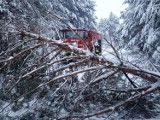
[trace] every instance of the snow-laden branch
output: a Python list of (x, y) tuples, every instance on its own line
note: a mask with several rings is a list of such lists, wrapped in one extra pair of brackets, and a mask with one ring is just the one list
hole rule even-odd
[(117, 71), (113, 71), (109, 72), (106, 74), (100, 76), (93, 81), (91, 81), (90, 85), (92, 85), (98, 83), (104, 79), (106, 79), (110, 78), (110, 77), (115, 75), (115, 74), (119, 72), (119, 70), (115, 70)]
[(160, 87), (160, 80), (158, 80), (158, 81), (152, 84), (151, 85), (149, 89), (147, 85), (146, 89), (147, 87), (148, 89), (147, 90), (137, 94), (138, 95), (135, 95), (131, 97), (126, 100), (115, 105), (106, 109), (99, 111), (98, 112), (84, 115), (75, 115), (67, 116), (60, 119), (65, 119), (78, 118), (82, 118), (82, 119), (91, 117), (99, 115), (110, 112), (114, 111), (115, 109), (123, 105), (128, 103), (128, 102), (136, 100), (142, 97), (143, 96), (144, 96), (151, 93), (152, 92), (153, 92), (159, 89)]
[(41, 44), (36, 44), (36, 45), (32, 47), (22, 51), (17, 54), (13, 55), (15, 56), (10, 56), (9, 58), (5, 60), (1, 60), (0, 63), (0, 64), (3, 63), (10, 61), (16, 58), (21, 56), (23, 54), (29, 51), (39, 47), (42, 46), (46, 45), (48, 43), (39, 43)]
[[(9, 92), (22, 80), (27, 77), (30, 76), (36, 72), (50, 66), (58, 62), (60, 62), (64, 60), (69, 59), (67, 58), (69, 57), (65, 57), (61, 59), (56, 61), (51, 62), (46, 65), (41, 66), (37, 68), (36, 68), (29, 72), (20, 77), (14, 84), (15, 85), (12, 85), (8, 91)], [(74, 64), (70, 64), (65, 66), (53, 71), (53, 72), (57, 71), (56, 72), (63, 70), (65, 70), (65, 69), (70, 67), (77, 66), (77, 65), (85, 63), (89, 61), (88, 59), (85, 59), (79, 62), (75, 62)], [(75, 58), (79, 58), (76, 56), (70, 56), (69, 58)], [(83, 58), (83, 56), (80, 57)], [(69, 73), (68, 77), (70, 75)]]
[(76, 75), (76, 74), (85, 72), (94, 70), (99, 69), (98, 65), (97, 67), (92, 67), (82, 70), (80, 70), (70, 73), (53, 78), (55, 79), (50, 80), (47, 82), (41, 84), (37, 87), (32, 90), (31, 90), (28, 92), (19, 97), (18, 99), (17, 99), (13, 101), (17, 101), (21, 98), (33, 92), (42, 87), (50, 84), (60, 79), (70, 76)]
[(128, 67), (130, 66), (125, 66), (119, 67), (121, 66), (113, 65), (114, 64), (110, 61), (105, 59), (104, 58), (97, 55), (87, 55), (88, 51), (84, 50), (74, 47), (71, 46), (65, 43), (59, 42), (61, 41), (51, 39), (46, 37), (41, 36), (27, 32), (22, 32), (18, 34), (20, 35), (30, 37), (36, 40), (38, 40), (46, 42), (49, 44), (53, 44), (60, 48), (61, 49), (66, 51), (70, 51), (75, 53), (79, 55), (86, 55), (86, 57), (89, 57), (90, 61), (106, 66), (110, 68), (118, 69), (123, 71), (127, 73), (131, 73), (132, 74), (140, 77), (151, 82), (156, 82), (157, 80), (156, 76), (157, 77), (160, 77), (160, 76), (155, 74), (154, 76), (152, 73), (151, 73), (136, 69), (132, 68)]

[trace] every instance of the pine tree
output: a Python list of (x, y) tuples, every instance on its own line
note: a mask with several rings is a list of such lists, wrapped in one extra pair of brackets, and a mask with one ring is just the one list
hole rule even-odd
[(95, 19), (95, 15), (94, 17), (95, 8), (94, 10), (95, 5), (94, 1), (88, 0), (71, 0), (67, 1), (60, 1), (60, 4), (59, 2), (59, 1), (53, 1), (53, 3), (58, 2), (59, 4), (59, 5), (54, 6), (54, 4), (53, 4), (54, 8), (54, 12), (60, 14), (58, 15), (63, 16), (66, 22), (71, 24), (73, 26), (78, 28), (82, 28), (84, 27), (93, 29), (94, 27), (95, 29), (95, 23), (96, 25)]
[(110, 13), (109, 18), (101, 19), (99, 23), (99, 29), (101, 33), (104, 33), (104, 37), (114, 45), (114, 47), (118, 48), (120, 45), (120, 36), (119, 29), (120, 27), (119, 18), (117, 17), (112, 13)]
[(159, 11), (160, 13), (160, 8), (159, 3), (160, 5), (160, 0), (144, 0), (146, 1), (139, 0), (135, 0), (131, 1), (129, 0), (124, 1), (128, 4), (128, 8), (123, 12), (122, 18), (124, 19), (124, 23), (123, 28), (122, 35), (125, 43), (128, 43), (127, 47), (133, 50), (133, 51), (138, 52), (140, 51), (146, 54), (151, 58), (155, 58), (153, 59), (158, 63), (160, 62), (159, 55), (159, 48), (160, 44), (159, 40), (160, 26), (160, 16)]

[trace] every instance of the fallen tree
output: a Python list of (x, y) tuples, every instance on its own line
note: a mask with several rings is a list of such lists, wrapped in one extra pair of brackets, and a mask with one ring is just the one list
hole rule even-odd
[[(1, 57), (0, 64), (1, 65), (0, 70), (2, 71), (12, 63), (25, 54), (33, 52), (33, 50), (42, 47), (50, 46), (54, 46), (54, 49), (49, 52), (44, 54), (35, 64), (31, 65), (30, 69), (21, 74), (20, 74), (14, 78), (14, 83), (12, 80), (12, 83), (9, 88), (8, 87), (7, 93), (9, 93), (21, 82), (28, 78), (32, 77), (36, 78), (37, 75), (39, 79), (40, 77), (43, 72), (38, 73), (40, 72), (39, 71), (43, 70), (47, 71), (51, 66), (56, 64), (64, 60), (73, 58), (76, 59), (80, 59), (80, 61), (66, 65), (67, 66), (62, 66), (58, 69), (50, 70), (49, 76), (69, 68), (72, 68), (86, 64), (88, 68), (84, 68), (79, 70), (74, 70), (69, 71), (69, 73), (63, 75), (61, 74), (55, 74), (53, 78), (38, 84), (19, 96), (15, 99), (12, 99), (10, 104), (8, 104), (8, 106), (18, 101), (22, 98), (32, 93), (33, 93), (39, 89), (44, 88), (51, 85), (51, 84), (59, 82), (59, 85), (54, 92), (54, 94), (62, 89), (65, 84), (71, 80), (66, 78), (71, 77), (80, 73), (84, 73), (88, 71), (93, 71), (91, 72), (98, 71), (104, 69), (108, 70), (107, 71), (106, 73), (99, 72), (99, 75), (98, 73), (93, 77), (91, 77), (91, 80), (87, 83), (85, 85), (82, 90), (77, 90), (81, 92), (79, 94), (83, 93), (86, 89), (96, 85), (99, 84), (104, 81), (108, 81), (113, 77), (118, 74), (123, 73), (131, 74), (151, 83), (149, 85), (138, 88), (135, 87), (131, 79), (130, 81), (135, 89), (129, 91), (133, 91), (138, 93), (137, 94), (130, 97), (123, 102), (121, 102), (107, 109), (94, 113), (83, 115), (69, 115), (66, 117), (60, 118), (62, 119), (73, 118), (86, 118), (102, 114), (108, 112), (112, 112), (117, 108), (129, 102), (129, 101), (133, 101), (138, 99), (148, 94), (160, 89), (160, 85), (159, 78), (160, 80), (160, 75), (152, 72), (150, 72), (125, 65), (121, 63), (117, 65), (103, 57), (90, 52), (91, 51), (83, 50), (79, 49), (67, 44), (62, 42), (58, 40), (55, 40), (38, 35), (27, 32), (18, 32), (14, 33), (8, 33), (13, 35), (14, 36), (19, 36), (24, 39), (28, 39), (32, 41), (36, 41), (35, 45), (34, 43), (30, 48), (25, 48), (17, 53), (9, 56), (10, 57), (6, 58)], [(75, 53), (75, 56), (71, 56), (62, 58), (58, 57), (58, 60), (53, 60), (59, 55), (61, 51), (69, 51)], [(9, 47), (7, 51), (2, 51), (0, 55), (2, 56), (5, 54), (3, 53), (8, 54), (13, 51), (17, 48), (19, 47), (19, 43), (18, 43), (11, 48), (10, 49)], [(93, 67), (87, 65), (90, 65), (87, 63), (93, 63), (97, 65)], [(48, 57), (53, 53), (54, 51), (54, 54), (52, 58)], [(81, 98), (77, 98), (77, 101), (81, 100)], [(20, 43), (24, 44), (23, 39)], [(67, 80), (63, 83), (65, 77)], [(1, 109), (3, 110), (7, 107), (5, 107)], [(79, 102), (75, 102), (76, 105)], [(79, 80), (74, 81), (75, 83)], [(43, 61), (46, 60), (48, 61)]]

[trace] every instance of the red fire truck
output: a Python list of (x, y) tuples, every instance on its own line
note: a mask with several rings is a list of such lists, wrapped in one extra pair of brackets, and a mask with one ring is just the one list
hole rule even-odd
[(89, 49), (92, 52), (97, 54), (101, 54), (102, 50), (101, 51), (102, 44), (101, 46), (102, 42), (102, 35), (99, 33), (95, 31), (91, 30), (84, 29), (78, 28), (74, 29), (70, 28), (65, 28), (67, 29), (63, 29), (59, 31), (59, 36), (58, 38), (64, 41), (64, 43), (72, 44), (73, 45), (77, 47), (78, 48), (84, 49), (85, 50)]

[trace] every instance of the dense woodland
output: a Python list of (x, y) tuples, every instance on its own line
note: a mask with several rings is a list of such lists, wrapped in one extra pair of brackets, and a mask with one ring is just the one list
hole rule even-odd
[[(44, 120), (63, 119), (74, 120), (84, 119), (88, 120), (101, 119), (160, 119), (160, 0), (125, 0), (123, 4), (127, 4), (127, 8), (122, 12), (120, 18), (111, 13), (109, 17), (101, 20), (97, 23), (97, 18), (95, 15), (95, 0), (0, 0), (0, 120)], [(85, 28), (98, 31), (103, 34), (103, 51), (102, 55), (98, 55), (86, 50), (81, 50), (62, 42), (57, 41), (55, 37), (59, 29), (64, 27)], [(61, 61), (73, 58), (79, 61), (64, 65)], [(60, 57), (64, 51), (74, 52), (74, 56)], [(108, 54), (109, 49), (111, 55), (115, 57), (110, 58)]]

